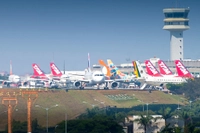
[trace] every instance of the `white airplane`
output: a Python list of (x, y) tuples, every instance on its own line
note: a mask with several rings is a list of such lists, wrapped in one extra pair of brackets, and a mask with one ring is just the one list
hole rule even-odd
[(163, 84), (168, 83), (181, 83), (186, 82), (186, 79), (182, 77), (176, 76), (178, 77), (174, 76), (169, 76), (161, 75), (158, 71), (149, 60), (146, 60), (145, 63), (147, 71), (147, 73), (145, 72), (143, 68), (138, 61), (133, 61), (134, 69), (134, 71), (136, 75), (137, 78), (138, 76), (138, 79), (144, 79), (145, 82), (146, 80), (146, 82), (154, 85), (158, 85), (163, 86)]

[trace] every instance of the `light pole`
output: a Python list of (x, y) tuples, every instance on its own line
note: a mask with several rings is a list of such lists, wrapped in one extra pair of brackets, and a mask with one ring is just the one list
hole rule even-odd
[(189, 103), (190, 101), (190, 108), (191, 110), (191, 105), (192, 101), (190, 99)]
[(38, 107), (46, 110), (46, 129), (47, 133), (48, 133), (48, 113), (49, 109), (59, 106), (58, 105), (57, 103), (56, 105), (54, 105), (48, 108), (45, 108), (39, 105), (35, 105), (35, 107)]
[(146, 103), (147, 107), (147, 117), (148, 115), (148, 105), (150, 104)]
[(65, 113), (65, 133), (67, 133), (67, 113)]
[(143, 108), (143, 113), (144, 111), (144, 102), (140, 100), (138, 100), (136, 101), (142, 102)]

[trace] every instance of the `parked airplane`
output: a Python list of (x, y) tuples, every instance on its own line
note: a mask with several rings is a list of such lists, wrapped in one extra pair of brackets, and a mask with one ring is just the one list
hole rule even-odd
[(49, 77), (46, 75), (45, 74), (36, 63), (33, 63), (32, 65), (33, 71), (33, 75), (29, 78), (40, 79), (47, 79), (48, 81)]
[(138, 68), (134, 71), (139, 74), (136, 74), (142, 76), (138, 79), (145, 79), (143, 80), (150, 84), (154, 85), (158, 85), (162, 86), (166, 83), (181, 83), (186, 82), (186, 79), (181, 77), (165, 76), (160, 74), (157, 70), (149, 60), (147, 60), (146, 62), (145, 60), (146, 70), (147, 68), (147, 73), (145, 72), (143, 68), (138, 61), (133, 61), (134, 68)]
[[(60, 80), (59, 81), (64, 83), (78, 80), (79, 79), (83, 79), (83, 75), (79, 73), (75, 73), (75, 71), (72, 71), (70, 74), (68, 70), (68, 72), (64, 71), (64, 73), (61, 72), (59, 68), (55, 65), (56, 64), (51, 62), (50, 65), (52, 76), (53, 80), (54, 79)], [(81, 75), (78, 75), (79, 74)]]
[(109, 83), (111, 83), (111, 88), (115, 88), (118, 87), (118, 83), (116, 81), (108, 79), (104, 74), (102, 71), (91, 71), (90, 66), (90, 57), (88, 52), (88, 72), (87, 70), (84, 76), (84, 79), (76, 81), (74, 83), (75, 86), (81, 88), (79, 89), (84, 89), (84, 88), (82, 84), (82, 83), (86, 83), (90, 85), (97, 85), (98, 90), (99, 89), (99, 85), (102, 84), (106, 84), (104, 88), (105, 89), (109, 89), (108, 84)]
[(135, 79), (135, 75), (131, 75), (131, 76), (122, 72), (118, 69), (116, 65), (114, 65), (114, 63), (109, 59), (107, 59), (107, 63), (112, 74), (112, 75), (116, 77), (116, 78), (123, 79), (130, 81), (134, 80)]

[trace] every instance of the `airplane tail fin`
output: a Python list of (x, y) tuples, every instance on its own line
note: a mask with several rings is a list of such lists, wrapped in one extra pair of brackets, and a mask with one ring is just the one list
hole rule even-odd
[(109, 59), (107, 59), (107, 63), (110, 69), (111, 68), (114, 66), (113, 62)]
[(141, 77), (140, 73), (138, 69), (138, 67), (136, 63), (136, 61), (132, 61), (134, 70), (134, 73), (136, 77), (137, 78)]
[(195, 78), (193, 76), (182, 63), (180, 60), (175, 60), (176, 70), (177, 70), (178, 76), (182, 77), (191, 78)]
[(173, 75), (172, 71), (171, 71), (167, 65), (161, 60), (158, 60), (159, 69), (161, 74), (166, 75)]
[(114, 64), (110, 59), (107, 59), (107, 63), (111, 71), (111, 73), (116, 74), (120, 76), (125, 76), (127, 74), (122, 73)]
[(146, 77), (146, 73), (141, 65), (138, 61), (132, 61), (134, 69), (134, 73), (136, 76), (136, 78), (145, 78)]
[(146, 60), (145, 62), (147, 73), (151, 76), (161, 76), (157, 69), (155, 67), (150, 61), (151, 60)]
[(104, 67), (103, 68), (102, 70), (105, 75), (109, 77), (111, 76), (110, 69), (109, 68), (103, 60), (99, 60), (99, 64)]
[(12, 75), (12, 63), (10, 59), (10, 75)]
[(62, 76), (62, 74), (58, 67), (52, 62), (50, 64), (51, 71), (54, 77), (55, 76)]
[(90, 56), (88, 52), (88, 72), (91, 72), (90, 61)]
[(45, 76), (45, 74), (44, 73), (36, 63), (33, 63), (32, 66), (34, 73), (35, 76)]

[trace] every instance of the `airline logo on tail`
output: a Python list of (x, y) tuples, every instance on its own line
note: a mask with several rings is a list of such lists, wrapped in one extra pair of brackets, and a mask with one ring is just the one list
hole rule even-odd
[[(41, 69), (39, 68), (37, 64), (33, 64), (32, 66), (34, 70), (34, 74), (38, 75), (42, 75), (43, 73)], [(36, 73), (35, 74), (35, 72), (36, 72)]]
[(103, 65), (103, 70), (102, 70), (105, 75), (106, 73), (106, 76), (110, 77), (111, 75), (109, 67), (107, 66), (103, 60), (99, 60), (99, 63), (102, 67)]
[(189, 71), (188, 71), (186, 67), (185, 69), (185, 66), (179, 61), (181, 60), (175, 60), (176, 67), (178, 75), (182, 77), (184, 77), (193, 78), (193, 77)]
[(161, 74), (166, 75), (172, 75), (172, 72), (171, 71), (162, 60), (159, 60), (158, 63), (160, 71)]
[(159, 72), (158, 72), (151, 62), (148, 60), (145, 61), (147, 72), (148, 74), (152, 76), (160, 76)]
[(114, 64), (110, 59), (107, 59), (107, 63), (110, 69), (112, 74), (115, 75), (125, 76), (126, 75), (122, 73)]
[(59, 69), (58, 69), (54, 63), (50, 63), (50, 65), (53, 75), (62, 75), (62, 74)]
[(136, 61), (132, 61), (134, 69), (134, 73), (136, 76), (136, 78), (141, 77), (140, 73), (137, 66)]
[(179, 62), (176, 64), (180, 71), (185, 75), (189, 73), (186, 69), (181, 62)]

